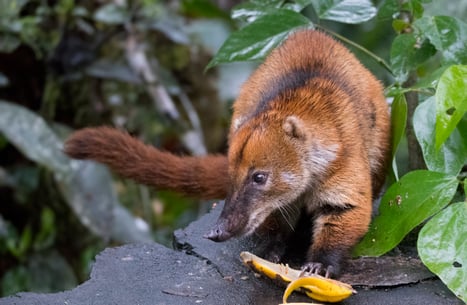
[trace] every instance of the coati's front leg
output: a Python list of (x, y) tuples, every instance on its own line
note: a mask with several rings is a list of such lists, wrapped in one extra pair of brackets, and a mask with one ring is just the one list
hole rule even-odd
[(312, 235), (312, 242), (307, 254), (307, 261), (303, 266), (304, 272), (320, 274), (329, 277), (336, 277), (340, 274), (342, 265), (349, 255), (351, 250), (359, 241), (367, 231), (371, 216), (371, 198), (368, 198), (364, 205), (355, 205), (349, 204), (330, 206), (321, 208), (319, 214), (315, 216)]

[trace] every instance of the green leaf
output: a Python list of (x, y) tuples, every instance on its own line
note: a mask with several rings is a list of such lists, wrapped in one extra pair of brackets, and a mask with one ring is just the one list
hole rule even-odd
[(372, 18), (376, 15), (377, 10), (369, 0), (312, 0), (311, 3), (319, 18), (322, 19), (335, 21), (343, 23), (354, 24), (362, 23)]
[(431, 44), (428, 43), (418, 44), (417, 39), (414, 34), (402, 34), (397, 36), (392, 43), (390, 55), (390, 61), (393, 73), (394, 73), (396, 81), (400, 84), (404, 83), (407, 80), (409, 73), (436, 53), (436, 51)]
[(117, 5), (113, 3), (105, 4), (95, 11), (94, 16), (94, 20), (104, 23), (113, 25), (118, 24), (122, 24), (126, 22), (130, 17), (128, 11), (123, 6)]
[(52, 209), (48, 208), (43, 208), (41, 212), (41, 216), (40, 229), (37, 233), (34, 238), (34, 250), (37, 251), (44, 250), (52, 246), (56, 236), (56, 232), (55, 215)]
[(394, 30), (398, 33), (403, 33), (406, 29), (410, 27), (411, 25), (410, 23), (404, 20), (398, 19), (396, 19), (392, 22), (392, 26)]
[(397, 13), (399, 12), (400, 8), (400, 2), (397, 0), (385, 0), (381, 5), (378, 11), (377, 16), (378, 19), (383, 20), (389, 19), (393, 19), (397, 18)]
[(138, 228), (134, 218), (120, 205), (113, 189), (111, 175), (104, 167), (91, 162), (84, 162), (72, 160), (62, 153), (63, 143), (51, 129), (43, 119), (26, 108), (0, 100), (0, 131), (8, 140), (13, 145), (28, 158), (53, 172), (56, 183), (64, 198), (81, 222), (97, 235), (107, 239), (111, 237), (115, 240), (125, 242), (133, 241), (146, 242), (151, 241), (147, 231)]
[(433, 217), (420, 231), (417, 246), (420, 257), (425, 265), (433, 272), (463, 301), (467, 303), (467, 243), (465, 239), (467, 235), (467, 202), (460, 202), (451, 205)]
[(24, 291), (30, 286), (29, 281), (29, 274), (27, 269), (22, 265), (14, 267), (5, 272), (5, 273), (2, 277), (1, 285), (2, 295), (12, 295), (19, 292)]
[(3, 19), (16, 18), (19, 14), (21, 10), (29, 1), (30, 0), (0, 0), (0, 20)]
[(289, 7), (293, 7), (294, 9), (292, 10), (301, 11), (305, 8), (312, 4), (312, 2), (315, 0), (294, 0), (294, 3), (287, 3), (283, 6), (286, 7), (289, 5)]
[(413, 27), (418, 30), (420, 36), (426, 37), (435, 47), (438, 51), (442, 53), (445, 62), (453, 64), (467, 64), (467, 24), (460, 20), (453, 17), (445, 16), (434, 16), (430, 17), (426, 16), (414, 22)]
[[(139, 76), (127, 65), (117, 62), (111, 61), (107, 59), (101, 59), (90, 64), (86, 69), (86, 74), (94, 77), (99, 78), (113, 80), (117, 80), (123, 82), (134, 84), (140, 84), (141, 80)], [(56, 82), (53, 83), (57, 86)], [(50, 90), (54, 93), (54, 90)], [(46, 99), (47, 101), (50, 99)]]
[(441, 76), (447, 68), (451, 66), (452, 65), (445, 66), (443, 65), (438, 68), (432, 72), (431, 72), (425, 76), (419, 78), (416, 84), (410, 87), (412, 89), (428, 89), (433, 90), (433, 94), (435, 94), (435, 87), (436, 89), (438, 83)]
[(467, 66), (456, 65), (448, 68), (442, 75), (439, 81), (435, 97), (436, 101), (436, 148), (439, 149), (441, 145), (449, 136), (455, 128), (458, 123), (467, 111)]
[(32, 230), (30, 225), (28, 224), (24, 229), (21, 235), (21, 237), (19, 241), (17, 249), (16, 249), (18, 254), (18, 258), (25, 258), (26, 253), (27, 253), (31, 246), (32, 242)]
[(228, 14), (217, 6), (212, 1), (206, 0), (183, 0), (181, 4), (181, 9), (182, 13), (186, 14), (192, 17), (196, 17), (198, 18), (202, 17), (207, 18), (221, 18), (225, 19), (229, 18)]
[(435, 145), (435, 131), (436, 117), (435, 108), (435, 97), (431, 97), (416, 108), (413, 118), (414, 131), (423, 153), (424, 159), (428, 169), (453, 175), (457, 175), (467, 160), (467, 138), (462, 136), (458, 129), (455, 129), (438, 150)]
[(67, 157), (61, 152), (62, 144), (55, 134), (49, 128), (44, 120), (26, 108), (5, 102), (0, 100), (0, 132), (25, 156), (29, 159), (37, 163), (54, 172), (61, 173), (66, 173), (70, 171), (70, 165)]
[(397, 164), (395, 159), (397, 150), (401, 140), (405, 133), (406, 124), (407, 116), (407, 103), (404, 94), (400, 94), (395, 97), (393, 102), (391, 106), (391, 123), (392, 145), (392, 167), (394, 175), (397, 181), (399, 179), (398, 174)]
[(17, 37), (13, 35), (7, 33), (3, 33), (0, 37), (0, 52), (6, 53), (10, 53), (17, 49), (21, 44), (21, 40)]
[(237, 61), (246, 61), (262, 59), (289, 34), (290, 31), (299, 27), (312, 26), (311, 21), (299, 13), (289, 10), (281, 9), (271, 14), (268, 14), (256, 20), (242, 29), (229, 36), (215, 56), (208, 65), (207, 69), (221, 63), (227, 63)]
[(25, 264), (19, 265), (8, 270), (4, 275), (2, 279), (0, 288), (5, 295), (15, 294), (22, 291), (49, 292), (53, 292), (67, 290), (75, 287), (78, 283), (73, 269), (62, 255), (55, 251), (47, 251), (37, 252), (30, 256)]
[(430, 3), (432, 0), (407, 0), (403, 1), (397, 0), (385, 0), (381, 6), (378, 13), (378, 18), (383, 20), (386, 19), (396, 19), (401, 18), (401, 12), (406, 12), (413, 16), (414, 20), (419, 18), (422, 17), (424, 10), (422, 3)]
[(263, 16), (276, 12), (282, 5), (283, 1), (271, 1), (271, 3), (266, 1), (262, 2), (248, 2), (242, 3), (234, 7), (231, 12), (231, 19), (244, 20), (250, 23)]
[(381, 200), (379, 211), (379, 215), (375, 217), (371, 224), (368, 232), (363, 239), (354, 250), (354, 255), (378, 256), (387, 252), (396, 246), (411, 230), (431, 216), (439, 211), (448, 204), (455, 194), (458, 184), (456, 177), (440, 173), (423, 170), (419, 170), (408, 173), (390, 187)]

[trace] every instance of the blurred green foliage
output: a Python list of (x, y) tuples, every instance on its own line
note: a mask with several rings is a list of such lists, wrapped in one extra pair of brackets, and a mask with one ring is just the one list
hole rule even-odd
[[(393, 171), (389, 179), (392, 184), (381, 201), (383, 206), (368, 235), (355, 250), (360, 255), (379, 255), (390, 250), (414, 227), (434, 215), (421, 232), (418, 245), (424, 261), (461, 299), (465, 298), (465, 274), (455, 266), (465, 264), (465, 250), (459, 241), (465, 234), (465, 227), (454, 230), (466, 214), (465, 204), (450, 204), (466, 197), (456, 188), (465, 179), (465, 101), (466, 29), (467, 7), (464, 1), (396, 0), (369, 1), (321, 0), (252, 0), (247, 2), (195, 0), (171, 1), (140, 0), (131, 2), (0, 0), (0, 100), (0, 157), (0, 259), (1, 294), (6, 295), (25, 290), (48, 291), (67, 289), (86, 279), (93, 256), (104, 247), (130, 241), (145, 241), (148, 231), (152, 239), (169, 245), (173, 228), (185, 225), (206, 209), (191, 200), (110, 177), (105, 169), (72, 161), (61, 156), (60, 144), (71, 128), (107, 124), (123, 128), (146, 142), (174, 152), (195, 154), (224, 151), (230, 101), (219, 97), (219, 92), (231, 87), (233, 77), (227, 79), (220, 73), (234, 74), (215, 65), (237, 61), (259, 61), (292, 30), (298, 27), (317, 27), (342, 40), (385, 83), (387, 96), (392, 99), (393, 147)], [(457, 246), (444, 256), (458, 264), (436, 264), (444, 238)], [(446, 234), (434, 240), (426, 236), (440, 223), (448, 223)], [(213, 29), (237, 29), (229, 37), (214, 35)], [(169, 96), (169, 105), (160, 105), (160, 88)], [(209, 23), (204, 28), (195, 22), (206, 19), (215, 20), (215, 26)], [(214, 58), (211, 53), (213, 44), (220, 47)], [(44, 273), (51, 277), (38, 280)], [(413, 171), (421, 166), (429, 170)]]
[[(208, 46), (203, 45), (203, 19), (210, 18), (222, 28), (229, 28), (228, 10), (208, 1), (110, 1), (106, 2), (63, 0), (49, 1), (22, 0), (0, 0), (0, 295), (8, 295), (21, 291), (57, 291), (70, 288), (87, 279), (94, 256), (106, 246), (129, 242), (154, 240), (170, 246), (173, 229), (185, 226), (209, 207), (194, 200), (155, 190), (110, 176), (104, 168), (90, 164), (85, 165), (70, 160), (61, 153), (62, 141), (72, 129), (95, 125), (111, 125), (123, 128), (144, 141), (170, 151), (185, 154), (224, 151), (230, 99), (219, 99), (216, 87), (218, 80), (217, 71), (202, 72), (212, 55)], [(169, 95), (172, 108), (161, 106), (151, 90), (152, 80)], [(221, 31), (208, 38), (219, 45), (225, 36)], [(194, 144), (184, 139), (194, 134), (198, 136)], [(197, 119), (197, 113), (203, 113), (203, 121)]]

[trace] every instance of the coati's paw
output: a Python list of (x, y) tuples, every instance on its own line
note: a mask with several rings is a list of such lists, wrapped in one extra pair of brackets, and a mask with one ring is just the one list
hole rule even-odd
[(316, 274), (324, 276), (327, 278), (329, 278), (335, 275), (335, 268), (331, 265), (326, 266), (319, 262), (311, 262), (304, 264), (302, 267), (302, 274), (305, 275)]

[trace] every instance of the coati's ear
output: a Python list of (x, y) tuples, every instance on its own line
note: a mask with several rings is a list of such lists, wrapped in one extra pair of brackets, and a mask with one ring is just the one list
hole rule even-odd
[(286, 134), (291, 137), (294, 138), (301, 140), (305, 140), (306, 138), (305, 126), (301, 120), (295, 116), (288, 116), (285, 120), (282, 126)]

